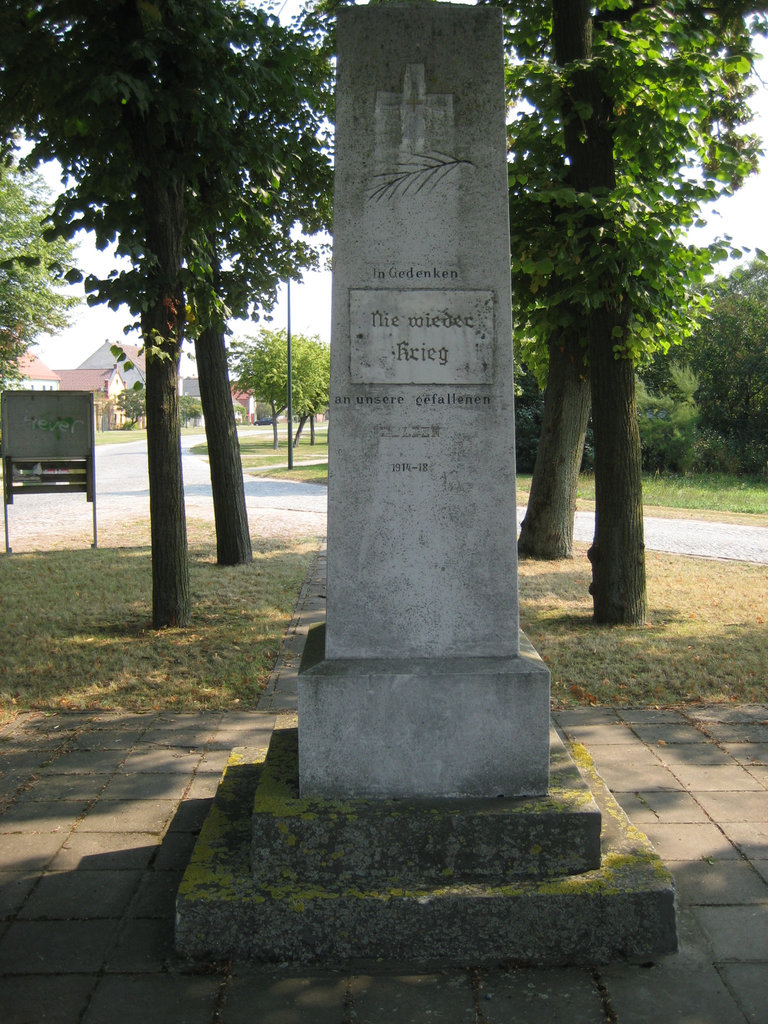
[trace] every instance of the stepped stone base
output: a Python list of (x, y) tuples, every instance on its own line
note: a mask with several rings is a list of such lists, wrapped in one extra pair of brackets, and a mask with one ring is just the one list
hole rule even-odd
[[(675, 897), (671, 877), (642, 834), (632, 827), (597, 775), (584, 749), (578, 749), (578, 771), (557, 737), (553, 735), (551, 791), (544, 798), (495, 801), (328, 801), (299, 798), (295, 730), (278, 730), (267, 757), (252, 758), (244, 747), (235, 750), (177, 895), (176, 945), (179, 953), (194, 959), (228, 959), (330, 966), (426, 967), (518, 963), (548, 965), (602, 963), (619, 959), (648, 960), (676, 949)], [(602, 815), (602, 851), (596, 863), (595, 824)]]
[(449, 798), (438, 800), (389, 799), (360, 799), (332, 800), (299, 796), (297, 732), (292, 729), (275, 731), (255, 795), (251, 855), (254, 880), (265, 885), (308, 884), (347, 888), (397, 885), (403, 889), (477, 883), (498, 885), (520, 878), (580, 873), (600, 866), (601, 815), (589, 789), (559, 740), (555, 735), (550, 790), (545, 797), (505, 799)]

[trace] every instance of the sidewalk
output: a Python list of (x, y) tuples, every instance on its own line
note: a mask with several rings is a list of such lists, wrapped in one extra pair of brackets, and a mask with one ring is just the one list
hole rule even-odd
[(555, 1024), (766, 1024), (768, 987), (768, 706), (691, 708), (683, 711), (580, 709), (554, 715), (562, 731), (588, 748), (600, 772), (637, 827), (645, 831), (676, 877), (681, 951), (657, 964), (562, 969), (504, 968), (433, 973), (357, 974), (300, 971), (235, 964), (191, 966), (173, 953), (174, 894), (232, 747), (266, 748), (274, 724), (294, 721), (298, 662), (308, 624), (323, 618), (324, 562), (320, 555), (303, 590), (278, 664), (256, 711), (194, 714), (97, 714), (24, 715), (0, 733), (0, 1021), (4, 1024), (161, 1024)]

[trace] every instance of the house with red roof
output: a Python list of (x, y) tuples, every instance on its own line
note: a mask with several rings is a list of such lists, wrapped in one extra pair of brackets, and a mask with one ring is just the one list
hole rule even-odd
[(110, 368), (102, 369), (64, 369), (57, 371), (61, 380), (61, 390), (72, 391), (88, 391), (94, 393), (94, 408), (97, 430), (109, 430), (120, 429), (126, 422), (125, 414), (118, 404), (119, 395), (126, 390), (126, 384), (117, 365)]
[(252, 393), (235, 389), (231, 392), (236, 409), (239, 407), (245, 411), (241, 414), (243, 423), (251, 424), (255, 422), (256, 416), (256, 402)]
[(20, 386), (27, 390), (53, 390), (93, 392), (96, 429), (110, 430), (123, 428), (127, 417), (118, 404), (119, 394), (138, 383), (143, 386), (145, 378), (145, 357), (135, 346), (121, 346), (127, 358), (118, 362), (113, 353), (111, 342), (106, 342), (76, 369), (65, 369), (51, 370), (31, 351), (20, 358), (18, 365), (22, 376)]
[(58, 373), (50, 368), (32, 352), (27, 352), (18, 359), (18, 367), (22, 378), (21, 385), (24, 390), (33, 390), (37, 391), (48, 390), (60, 390), (60, 378)]

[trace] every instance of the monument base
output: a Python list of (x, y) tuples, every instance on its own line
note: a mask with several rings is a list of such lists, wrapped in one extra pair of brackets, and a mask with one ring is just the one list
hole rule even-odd
[(311, 628), (304, 650), (298, 681), (301, 794), (338, 798), (448, 798), (457, 797), (508, 798), (546, 794), (549, 783), (549, 671), (522, 632), (517, 656), (501, 657), (365, 658), (324, 658), (325, 625)]
[[(200, 960), (239, 960), (324, 966), (439, 967), (512, 963), (544, 965), (605, 963), (619, 959), (648, 960), (676, 949), (675, 895), (671, 878), (643, 835), (631, 826), (580, 749), (581, 772), (553, 733), (551, 790), (541, 800), (467, 801), (333, 801), (299, 796), (295, 730), (276, 731), (267, 759), (249, 759), (245, 750), (235, 750), (177, 895), (176, 944), (181, 955)], [(602, 817), (601, 852), (594, 840)], [(477, 847), (466, 845), (477, 828)]]

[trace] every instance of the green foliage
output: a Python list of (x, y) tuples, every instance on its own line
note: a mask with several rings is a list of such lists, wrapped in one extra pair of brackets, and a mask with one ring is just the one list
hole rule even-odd
[(694, 466), (694, 445), (699, 412), (693, 397), (697, 387), (697, 380), (691, 371), (673, 364), (670, 368), (671, 387), (664, 392), (654, 393), (640, 380), (637, 385), (637, 400), (644, 471), (657, 471), (686, 472)]
[(50, 210), (51, 201), (41, 180), (35, 175), (21, 171), (11, 163), (0, 164), (0, 390), (19, 377), (17, 361), (39, 334), (60, 330), (68, 324), (68, 311), (77, 301), (65, 295), (60, 289), (72, 264), (72, 245), (60, 239), (49, 240), (45, 234), (45, 223)]
[(117, 404), (132, 425), (136, 423), (139, 419), (146, 416), (146, 391), (142, 388), (126, 389), (118, 395)]
[(269, 404), (274, 418), (287, 407), (287, 335), (284, 329), (261, 329), (256, 337), (243, 337), (235, 339), (231, 342), (229, 353), (230, 368), (233, 384), (238, 390), (250, 393), (257, 399)]
[[(766, 29), (766, 13), (752, 14), (730, 3), (672, 2), (629, 3), (607, 0), (592, 9), (592, 59), (555, 63), (552, 0), (502, 3), (507, 16), (507, 92), (516, 112), (509, 129), (509, 182), (517, 331), (529, 341), (526, 360), (541, 377), (546, 369), (545, 345), (556, 331), (575, 330), (587, 346), (586, 320), (593, 310), (611, 307), (622, 310), (614, 333), (616, 354), (641, 363), (655, 350), (663, 350), (693, 332), (707, 307), (702, 285), (715, 262), (730, 253), (727, 241), (699, 249), (685, 242), (687, 228), (700, 222), (705, 204), (733, 191), (756, 166), (758, 140), (742, 130), (750, 118), (748, 99), (754, 87), (748, 81), (754, 58), (752, 35)], [(585, 188), (574, 182), (565, 139), (569, 131), (588, 147), (588, 125), (598, 121), (612, 145), (614, 184)], [(600, 109), (581, 97), (588, 78)]]
[[(238, 389), (252, 393), (255, 398), (269, 404), (275, 417), (287, 407), (287, 335), (284, 329), (263, 329), (254, 337), (243, 337), (233, 341), (230, 348), (230, 361), (232, 376)], [(330, 372), (330, 349), (318, 338), (292, 334), (292, 410), (299, 416), (313, 416), (327, 407)]]
[(751, 474), (765, 472), (768, 461), (768, 257), (761, 255), (748, 266), (737, 268), (715, 295), (710, 315), (688, 347), (690, 365), (698, 379), (697, 400), (700, 406), (702, 434), (698, 441), (698, 459), (704, 468)]
[(179, 398), (181, 422), (184, 427), (189, 426), (190, 421), (199, 421), (202, 417), (203, 413), (201, 401), (193, 396), (184, 395)]
[(533, 470), (541, 431), (544, 397), (534, 374), (517, 365), (515, 379), (515, 433), (516, 463), (518, 472), (529, 473)]
[[(130, 266), (102, 280), (91, 277), (85, 283), (92, 302), (125, 303), (138, 318), (179, 283), (189, 298), (193, 334), (214, 317), (243, 316), (283, 278), (316, 258), (305, 241), (291, 239), (290, 228), (296, 222), (309, 232), (328, 224), (329, 164), (322, 119), (330, 80), (328, 63), (309, 30), (284, 28), (271, 14), (234, 0), (100, 0), (52, 0), (32, 5), (20, 0), (6, 4), (0, 16), (0, 135), (9, 140), (19, 126), (35, 144), (29, 162), (57, 157), (68, 185), (57, 202), (52, 223), (58, 232), (71, 236), (81, 228), (94, 230), (99, 247), (115, 241), (117, 254), (128, 258)], [(183, 321), (181, 310), (168, 310)], [(173, 252), (160, 251), (167, 242)]]
[(326, 410), (329, 402), (330, 368), (330, 348), (316, 336), (310, 337), (300, 335), (292, 339), (292, 403), (295, 413), (302, 417), (314, 416)]
[[(701, 472), (765, 475), (768, 461), (768, 258), (761, 254), (752, 263), (737, 267), (727, 279), (718, 278), (710, 288), (711, 310), (696, 334), (685, 341), (677, 358), (688, 370), (689, 380), (695, 380), (695, 391), (685, 399), (697, 406), (696, 428), (689, 452), (680, 462), (680, 468)], [(642, 382), (653, 397), (651, 404), (662, 396), (670, 395), (680, 400), (680, 371), (660, 355), (641, 371)], [(649, 457), (648, 423), (641, 419), (646, 468), (659, 468)]]

